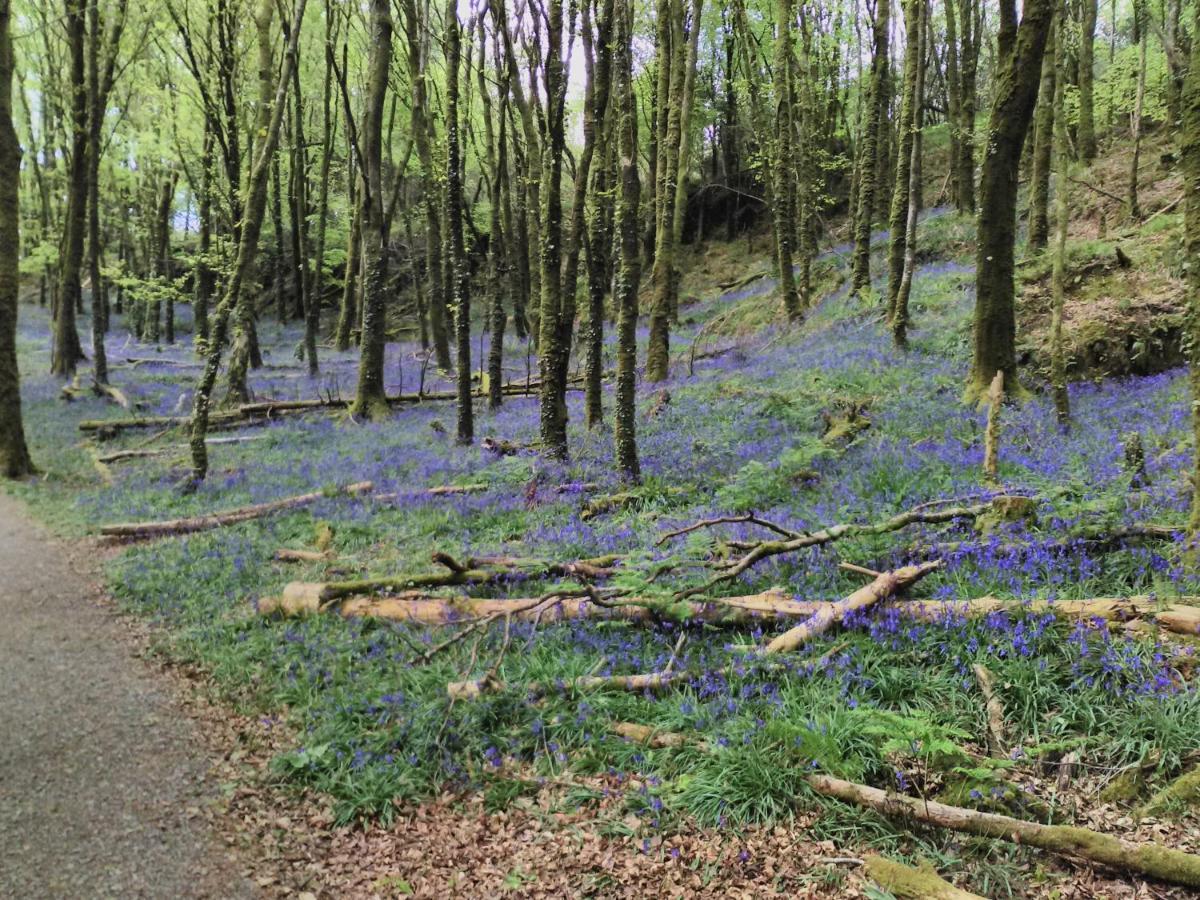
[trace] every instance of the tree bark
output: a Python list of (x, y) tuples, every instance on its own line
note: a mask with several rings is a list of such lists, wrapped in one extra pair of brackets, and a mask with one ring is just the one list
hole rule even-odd
[(0, 473), (6, 478), (21, 478), (35, 472), (25, 439), (20, 398), (20, 382), (16, 346), (16, 331), (19, 302), (19, 237), (20, 215), (19, 193), (21, 150), (13, 122), (11, 95), (14, 69), (14, 57), (11, 33), (11, 0), (0, 0)]
[(1032, 252), (1045, 250), (1049, 236), (1049, 185), (1053, 139), (1055, 76), (1055, 50), (1057, 25), (1052, 24), (1046, 42), (1041, 65), (1041, 79), (1031, 135), (1033, 147), (1032, 169), (1029, 189), (1028, 248)]
[(1097, 150), (1094, 116), (1094, 46), (1097, 17), (1097, 0), (1080, 0), (1080, 33), (1078, 89), (1079, 93), (1078, 120), (1078, 141), (1080, 158), (1086, 163), (1090, 163), (1095, 158)]
[(640, 270), (639, 221), (640, 186), (637, 159), (638, 142), (636, 113), (632, 89), (632, 0), (616, 0), (615, 45), (614, 57), (616, 130), (619, 144), (620, 186), (616, 214), (618, 240), (614, 297), (617, 308), (617, 373), (614, 439), (617, 468), (624, 479), (635, 482), (641, 479), (636, 442), (636, 335)]
[(873, 228), (878, 180), (877, 162), (881, 144), (885, 140), (888, 103), (887, 88), (887, 72), (889, 64), (890, 0), (877, 0), (873, 33), (873, 50), (866, 118), (860, 138), (862, 150), (859, 154), (857, 211), (854, 226), (854, 246), (851, 291), (856, 294), (870, 286), (870, 241)]
[(470, 290), (468, 264), (463, 243), (463, 211), (464, 203), (460, 152), (459, 73), (461, 66), (461, 33), (457, 15), (457, 0), (447, 0), (445, 11), (447, 159), (446, 192), (449, 264), (455, 322), (457, 378), (457, 444), (468, 445), (474, 442), (473, 424), (470, 329)]
[(370, 24), (371, 34), (365, 109), (357, 147), (363, 174), (359, 181), (362, 231), (360, 249), (366, 269), (357, 389), (352, 413), (374, 419), (386, 416), (389, 410), (384, 385), (384, 358), (386, 339), (387, 239), (383, 200), (382, 167), (383, 120), (392, 50), (392, 25), (389, 0), (372, 0), (370, 8)]
[(65, 20), (70, 63), (71, 117), (72, 138), (68, 181), (67, 208), (64, 224), (58, 303), (54, 313), (54, 336), (51, 358), (51, 373), (65, 377), (73, 376), (79, 362), (85, 359), (81, 346), (76, 321), (77, 312), (82, 302), (81, 274), (87, 220), (88, 148), (88, 96), (85, 72), (85, 48), (86, 40), (85, 7), (83, 0), (65, 0)]
[(1050, 0), (1026, 0), (1020, 26), (1016, 26), (1015, 0), (1003, 0), (1002, 9), (1014, 24), (1009, 35), (1001, 29), (1001, 45), (1010, 48), (999, 60), (1000, 67), (988, 129), (988, 137), (980, 187), (980, 213), (978, 218), (976, 298), (974, 321), (974, 355), (967, 397), (973, 401), (983, 393), (998, 371), (1004, 371), (1008, 385), (1016, 387), (1014, 252), (1018, 168), (1022, 146), (1037, 97), (1042, 57), (1054, 7)]

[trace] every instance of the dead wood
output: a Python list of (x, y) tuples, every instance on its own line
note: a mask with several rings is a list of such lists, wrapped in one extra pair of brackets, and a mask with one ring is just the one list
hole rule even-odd
[(997, 501), (966, 506), (935, 509), (908, 510), (881, 522), (870, 524), (846, 523), (828, 527), (814, 532), (800, 533), (793, 537), (781, 540), (764, 541), (753, 544), (740, 544), (748, 550), (741, 558), (723, 564), (725, 570), (704, 584), (681, 592), (677, 595), (682, 598), (706, 593), (719, 584), (734, 579), (760, 561), (769, 557), (834, 542), (843, 538), (881, 534), (902, 529), (913, 524), (936, 524), (965, 519), (974, 519), (994, 509)]
[(986, 705), (988, 732), (987, 741), (992, 754), (997, 757), (1006, 755), (1005, 723), (1004, 708), (996, 694), (991, 674), (983, 664), (974, 664), (973, 671)]
[(929, 800), (899, 795), (825, 775), (808, 775), (808, 784), (816, 793), (877, 811), (885, 816), (923, 823), (967, 833), (1019, 843), (1126, 872), (1132, 872), (1172, 883), (1200, 888), (1200, 857), (1153, 843), (1134, 842), (1077, 826), (1039, 824), (1003, 815), (952, 806)]
[(273, 558), (278, 561), (289, 562), (330, 562), (336, 558), (336, 554), (331, 551), (314, 551), (280, 548), (275, 551)]
[(926, 863), (917, 868), (877, 855), (867, 855), (862, 862), (870, 878), (900, 900), (985, 900), (980, 896), (958, 888), (941, 878), (933, 867)]
[(935, 561), (879, 574), (872, 582), (856, 591), (841, 601), (825, 605), (809, 619), (771, 640), (760, 652), (769, 655), (793, 650), (838, 624), (850, 613), (865, 610), (905, 589), (942, 565), (940, 561)]
[(1004, 374), (1002, 369), (995, 374), (988, 391), (988, 412), (984, 440), (984, 449), (983, 472), (985, 481), (994, 485), (998, 479), (999, 416), (1004, 397)]
[(343, 495), (356, 495), (369, 492), (373, 487), (372, 482), (359, 482), (327, 491), (320, 491), (206, 515), (161, 521), (119, 523), (102, 526), (100, 533), (106, 536), (142, 538), (198, 532), (226, 526), (262, 517), (280, 511), (305, 506), (327, 497)]
[(664, 731), (648, 726), (630, 722), (618, 722), (610, 724), (610, 731), (618, 736), (634, 742), (645, 744), (650, 747), (659, 749), (692, 746), (702, 750), (709, 750), (709, 745), (705, 742), (680, 733)]

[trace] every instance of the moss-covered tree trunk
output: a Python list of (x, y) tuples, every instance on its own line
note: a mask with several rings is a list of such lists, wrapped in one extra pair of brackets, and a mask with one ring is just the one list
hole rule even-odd
[(507, 149), (506, 118), (508, 102), (508, 75), (501, 65), (498, 48), (496, 55), (496, 68), (498, 75), (498, 103), (493, 105), (485, 76), (487, 37), (484, 19), (480, 17), (477, 23), (479, 55), (476, 71), (478, 89), (483, 106), (485, 163), (488, 172), (490, 213), (487, 267), (488, 287), (488, 328), (490, 332), (490, 344), (487, 362), (488, 380), (488, 404), (490, 409), (498, 409), (503, 403), (503, 345), (506, 322), (504, 302), (508, 286), (508, 263), (507, 240), (503, 218), (503, 184), (507, 179)]
[[(1059, 35), (1055, 43), (1054, 65), (1056, 71), (1053, 96), (1055, 181), (1055, 227), (1052, 268), (1052, 308), (1050, 333), (1050, 378), (1054, 403), (1058, 420), (1064, 426), (1070, 419), (1069, 396), (1067, 390), (1063, 322), (1066, 268), (1066, 243), (1070, 211), (1069, 203), (1071, 152), (1064, 109), (1066, 70), (1065, 59), (1066, 55), (1064, 35)], [(1065, 21), (1060, 18), (1056, 27), (1060, 30), (1064, 27)]]
[(1139, 177), (1140, 155), (1143, 131), (1143, 115), (1146, 85), (1147, 65), (1146, 11), (1143, 0), (1134, 0), (1134, 22), (1135, 40), (1139, 45), (1139, 64), (1134, 108), (1131, 123), (1133, 150), (1131, 155), (1128, 188), (1128, 201), (1130, 218), (1135, 221), (1140, 220), (1141, 214), (1139, 195)]
[(540, 413), (540, 431), (543, 449), (552, 458), (565, 459), (567, 455), (567, 419), (565, 395), (558, 387), (557, 375), (561, 357), (570, 352), (570, 347), (563, 345), (564, 332), (561, 326), (563, 312), (562, 255), (562, 200), (561, 191), (562, 161), (565, 144), (565, 119), (566, 81), (563, 57), (563, 9), (561, 0), (550, 0), (548, 7), (544, 73), (546, 89), (546, 139), (543, 147), (542, 224), (540, 255), (541, 296), (539, 321)]
[[(192, 463), (190, 485), (196, 486), (206, 477), (208, 466), (206, 441), (212, 394), (218, 375), (232, 312), (250, 289), (249, 281), (255, 263), (266, 205), (270, 166), (276, 150), (291, 76), (291, 69), (296, 63), (296, 44), (306, 0), (296, 0), (290, 39), (286, 47), (282, 66), (271, 103), (257, 111), (262, 137), (256, 144), (255, 158), (246, 185), (243, 222), (239, 235), (236, 261), (222, 297), (211, 318), (208, 354), (194, 394), (190, 444)], [(261, 0), (261, 8), (273, 6), (272, 0)]]
[(19, 303), (19, 236), (20, 214), (19, 193), (21, 150), (13, 122), (11, 97), (14, 68), (14, 56), (10, 29), (11, 7), (9, 0), (0, 0), (0, 473), (7, 478), (19, 478), (34, 473), (34, 468), (26, 443), (22, 418), (18, 363), (16, 349), (16, 331)]
[(956, 0), (948, 0), (944, 5), (946, 45), (946, 74), (947, 122), (950, 140), (949, 182), (951, 199), (957, 208), (962, 212), (960, 183), (962, 176), (959, 164), (961, 153), (961, 113), (962, 93)]
[[(669, 376), (669, 336), (673, 297), (679, 286), (674, 241), (674, 220), (676, 183), (679, 176), (679, 155), (686, 61), (688, 53), (683, 31), (684, 16), (680, 0), (666, 0), (659, 4), (659, 16), (666, 16), (658, 26), (657, 64), (659, 71), (656, 111), (660, 138), (657, 151), (656, 192), (656, 220), (653, 271), (653, 294), (649, 316), (649, 331), (644, 374), (648, 382), (661, 382)], [(666, 78), (667, 92), (663, 93), (664, 71), (669, 73)]]
[(779, 283), (785, 312), (790, 322), (798, 322), (802, 315), (793, 262), (793, 242), (796, 234), (795, 209), (795, 188), (796, 166), (794, 143), (795, 92), (793, 82), (793, 10), (791, 0), (777, 0), (775, 5), (776, 31), (774, 63), (774, 78), (776, 113), (776, 127), (773, 141), (775, 149), (773, 171), (773, 228)]
[(431, 138), (432, 127), (427, 109), (427, 80), (424, 47), (428, 44), (423, 35), (428, 26), (421, 15), (415, 0), (400, 0), (405, 17), (405, 32), (408, 55), (407, 60), (411, 91), (411, 129), (422, 173), (423, 193), (422, 201), (425, 214), (426, 276), (429, 281), (429, 318), (437, 367), (448, 371), (452, 364), (449, 344), (447, 286), (444, 281), (442, 253), (443, 241), (439, 208), (439, 192)]
[(1015, 0), (1002, 0), (1002, 11), (1012, 25), (1002, 25), (999, 45), (1007, 51), (999, 57), (999, 72), (988, 126), (987, 141), (980, 185), (980, 208), (977, 225), (976, 302), (974, 318), (973, 362), (966, 396), (971, 402), (982, 396), (998, 370), (1005, 373), (1005, 383), (1016, 388), (1014, 249), (1018, 168), (1022, 146), (1037, 98), (1042, 58), (1054, 7), (1052, 0), (1025, 0), (1023, 17), (1016, 27)]
[(86, 40), (85, 7), (83, 0), (65, 0), (65, 21), (70, 62), (71, 120), (71, 153), (67, 186), (67, 205), (61, 249), (60, 286), (57, 305), (54, 311), (54, 335), (51, 358), (51, 374), (68, 377), (73, 375), (80, 361), (85, 359), (80, 342), (76, 321), (77, 312), (82, 302), (81, 268), (83, 264), (86, 223), (88, 168), (88, 102), (85, 72), (85, 48)]
[(1097, 150), (1094, 115), (1094, 46), (1097, 17), (1097, 0), (1081, 0), (1078, 63), (1079, 67), (1078, 80), (1078, 126), (1077, 131), (1079, 156), (1085, 162), (1090, 162), (1095, 158)]
[(894, 321), (904, 266), (910, 189), (910, 170), (914, 158), (913, 147), (915, 134), (920, 129), (917, 93), (918, 78), (923, 77), (922, 38), (921, 23), (923, 19), (922, 0), (905, 0), (903, 8), (907, 38), (904, 61), (903, 83), (898, 123), (898, 140), (896, 174), (889, 218), (888, 279), (888, 321)]
[(961, 86), (958, 171), (958, 204), (961, 211), (974, 213), (976, 209), (975, 160), (975, 122), (977, 107), (977, 76), (982, 24), (982, 11), (979, 0), (960, 0), (958, 23), (961, 35), (959, 63)]
[(620, 187), (616, 213), (616, 225), (618, 237), (616, 268), (615, 297), (617, 309), (617, 377), (614, 439), (617, 467), (623, 478), (636, 482), (641, 478), (636, 441), (636, 335), (640, 270), (639, 216), (640, 190), (638, 163), (637, 116), (632, 89), (632, 17), (631, 0), (616, 0), (614, 57), (616, 126), (619, 149)]
[[(905, 175), (908, 179), (907, 204), (904, 225), (904, 253), (893, 305), (890, 310), (893, 339), (897, 347), (907, 347), (907, 330), (909, 319), (909, 301), (916, 265), (917, 228), (920, 209), (920, 182), (922, 175), (922, 145), (923, 111), (925, 96), (925, 68), (924, 61), (929, 35), (929, 17), (928, 0), (913, 0), (909, 27), (911, 31), (910, 48), (920, 62), (913, 71), (911, 114), (912, 139), (908, 148), (910, 159)], [(903, 120), (901, 127), (909, 127)]]
[[(249, 401), (248, 371), (257, 355), (257, 342), (255, 320), (254, 293), (249, 289), (239, 291), (232, 313), (234, 320), (234, 337), (226, 379), (227, 384), (226, 401), (232, 405)], [(256, 139), (251, 152), (257, 153), (259, 141), (269, 124), (273, 102), (275, 79), (274, 35), (272, 27), (275, 6), (264, 1), (256, 9), (254, 17), (258, 48), (258, 66), (259, 108), (256, 117), (254, 134)], [(241, 227), (244, 231), (247, 223), (248, 212), (242, 212)], [(251, 254), (257, 255), (257, 238)], [(278, 146), (278, 132), (274, 143)], [(284, 110), (280, 110), (281, 122)], [(287, 95), (285, 85), (284, 100)]]
[(859, 155), (857, 211), (854, 226), (854, 245), (851, 290), (856, 293), (870, 286), (870, 241), (873, 228), (877, 189), (879, 182), (877, 167), (881, 143), (885, 138), (888, 105), (887, 80), (890, 28), (890, 0), (877, 0), (873, 33), (873, 48), (868, 99), (866, 105), (866, 114), (860, 138), (861, 148)]
[[(1191, 62), (1183, 85), (1181, 154), (1185, 194), (1185, 212), (1184, 233), (1188, 306), (1188, 357), (1191, 388), (1194, 441), (1194, 461), (1192, 474), (1193, 492), (1189, 531), (1192, 541), (1200, 540), (1200, 40), (1192, 39)], [(1193, 35), (1200, 35), (1200, 3), (1193, 7)]]
[(1028, 246), (1031, 252), (1045, 250), (1049, 235), (1049, 187), (1053, 139), (1055, 80), (1055, 33), (1057, 29), (1052, 27), (1047, 40), (1041, 67), (1041, 80), (1033, 124), (1032, 168), (1029, 191)]
[(356, 397), (352, 409), (355, 414), (373, 418), (384, 417), (388, 411), (384, 382), (384, 359), (386, 340), (387, 279), (386, 220), (384, 213), (382, 168), (383, 122), (392, 47), (392, 24), (389, 0), (372, 0), (370, 11), (370, 48), (365, 108), (358, 140), (362, 177), (360, 181), (362, 234), (360, 248), (366, 268), (362, 317), (362, 329)]
[(463, 242), (463, 199), (459, 109), (461, 54), (461, 31), (457, 15), (457, 0), (447, 0), (445, 15), (447, 161), (446, 176), (446, 192), (449, 263), (455, 324), (457, 379), (457, 443), (464, 445), (472, 444), (474, 435), (471, 380), (470, 297), (469, 269)]

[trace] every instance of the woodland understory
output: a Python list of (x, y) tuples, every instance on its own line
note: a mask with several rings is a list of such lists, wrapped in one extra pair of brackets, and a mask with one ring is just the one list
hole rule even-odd
[(416, 4), (162, 0), (159, 21), (116, 0), (89, 6), (0, 1), (0, 69), (10, 193), (0, 195), (0, 246), (0, 338), (15, 327), (15, 354), (0, 343), (0, 460), (34, 513), (71, 540), (96, 542), (108, 589), (124, 611), (152, 625), (156, 653), (190, 672), (262, 755), (262, 770), (230, 791), (263, 795), (289, 813), (237, 839), (272, 865), (266, 892), (354, 896), (1189, 897), (1200, 888), (1200, 592), (1196, 559), (1200, 202), (1200, 11), (1188, 2), (990, 2), (681, 3)]

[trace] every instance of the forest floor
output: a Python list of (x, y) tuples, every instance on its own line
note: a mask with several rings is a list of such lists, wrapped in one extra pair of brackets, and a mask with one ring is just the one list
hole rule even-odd
[[(340, 410), (281, 416), (219, 434), (249, 440), (213, 445), (210, 479), (193, 495), (176, 490), (187, 465), (179, 431), (150, 427), (98, 442), (79, 433), (79, 420), (131, 415), (88, 395), (67, 405), (47, 371), (47, 318), (26, 306), (19, 337), (29, 427), (45, 477), (17, 489), (61, 535), (92, 541), (99, 524), (201, 514), (370, 479), (373, 496), (324, 496), (310, 507), (207, 532), (107, 546), (105, 581), (122, 609), (153, 625), (151, 649), (195, 685), (213, 752), (232, 767), (215, 827), (252, 860), (264, 891), (352, 896), (788, 896), (887, 897), (839, 859), (874, 852), (932, 863), (947, 879), (988, 897), (1188, 897), (1188, 893), (1015, 846), (897, 822), (811, 794), (805, 778), (813, 769), (915, 795), (1200, 851), (1196, 812), (1185, 804), (1143, 805), (1198, 760), (1197, 639), (1138, 624), (1064, 620), (1030, 603), (1134, 595), (1194, 603), (1195, 579), (1183, 563), (1181, 534), (1150, 543), (1079, 536), (1149, 522), (1179, 530), (1186, 519), (1191, 448), (1187, 381), (1183, 369), (1072, 384), (1073, 427), (1061, 430), (1035, 370), (1025, 373), (1030, 396), (1003, 411), (999, 477), (1003, 491), (1036, 499), (1036, 519), (981, 527), (959, 522), (856, 537), (768, 559), (710, 592), (712, 599), (780, 587), (794, 600), (837, 600), (864, 584), (842, 561), (884, 570), (938, 554), (946, 564), (911, 592), (914, 602), (1000, 598), (990, 616), (909, 617), (922, 603), (889, 603), (771, 665), (753, 650), (787, 623), (764, 619), (716, 627), (671, 618), (671, 592), (700, 585), (756, 531), (745, 521), (667, 541), (667, 533), (701, 519), (755, 513), (792, 530), (877, 521), (916, 506), (992, 495), (981, 474), (985, 412), (960, 403), (969, 357), (974, 278), (970, 220), (936, 209), (922, 222), (909, 351), (893, 349), (874, 294), (846, 295), (846, 247), (829, 248), (816, 266), (817, 299), (801, 327), (780, 329), (779, 297), (764, 260), (743, 242), (706, 245), (689, 259), (670, 382), (639, 387), (637, 430), (646, 484), (627, 492), (613, 473), (610, 432), (583, 429), (579, 394), (570, 395), (572, 461), (551, 464), (536, 451), (537, 398), (509, 397), (501, 411), (478, 410), (477, 435), (511, 443), (504, 453), (453, 444), (453, 407), (434, 401), (404, 407), (384, 423), (353, 423)], [(284, 620), (261, 614), (289, 583), (383, 576), (401, 581), (438, 572), (431, 553), (569, 561), (613, 553), (623, 558), (607, 584), (662, 601), (660, 621), (635, 624), (604, 617), (512, 623), (432, 653), (453, 628), (323, 614)], [(187, 413), (197, 368), (184, 307), (180, 344), (158, 348), (127, 341), (119, 323), (109, 340), (114, 379), (142, 417)], [(353, 387), (356, 356), (323, 349), (317, 380), (290, 359), (300, 330), (263, 319), (260, 332), (271, 366), (252, 374), (256, 396), (283, 400), (346, 395)], [(1172, 270), (1178, 213), (1115, 234), (1141, 271)], [(535, 597), (571, 581), (543, 570), (431, 592), (452, 612), (463, 597)], [(526, 691), (581, 676), (662, 671), (670, 659), (686, 677), (662, 691)], [(450, 388), (411, 342), (388, 344), (388, 394)], [(1097, 273), (1104, 294), (1127, 292), (1124, 277), (1089, 262), (1110, 252), (1089, 223), (1073, 239), (1080, 286)], [(991, 670), (1005, 719), (1004, 754), (988, 746), (988, 706), (972, 673), (978, 664)], [(686, 736), (682, 745), (656, 748), (611, 733), (628, 721)], [(1123, 461), (1122, 436), (1132, 430), (1143, 441), (1148, 481), (1137, 485)], [(503, 685), (476, 698), (450, 699), (447, 684), (491, 672)], [(528, 349), (507, 338), (508, 378), (525, 378)], [(300, 564), (275, 559), (281, 548), (314, 553)], [(157, 454), (103, 462), (106, 453), (149, 450)]]

